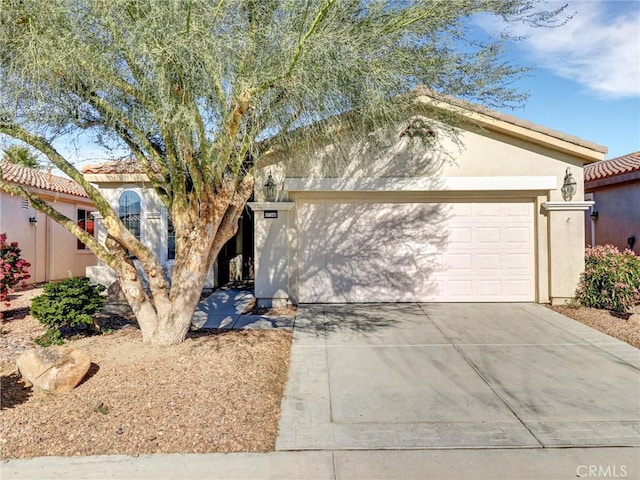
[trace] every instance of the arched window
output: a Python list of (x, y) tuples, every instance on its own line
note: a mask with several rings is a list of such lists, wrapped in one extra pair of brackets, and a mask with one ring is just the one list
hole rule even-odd
[(140, 241), (141, 215), (141, 205), (140, 196), (133, 191), (128, 190), (122, 193), (119, 200), (119, 217), (129, 231)]

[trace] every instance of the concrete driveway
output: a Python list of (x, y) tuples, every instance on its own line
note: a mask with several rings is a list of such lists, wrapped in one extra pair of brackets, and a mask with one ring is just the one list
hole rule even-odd
[(640, 351), (536, 304), (351, 304), (347, 305), (300, 305), (295, 323), (290, 372), (282, 407), (276, 450), (466, 448), (624, 446), (640, 445)]

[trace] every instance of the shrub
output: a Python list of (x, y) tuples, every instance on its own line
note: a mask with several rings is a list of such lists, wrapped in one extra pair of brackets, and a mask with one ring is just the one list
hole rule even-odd
[(586, 249), (585, 270), (581, 277), (580, 283), (576, 293), (577, 301), (584, 306), (612, 310), (618, 312), (624, 312), (640, 302), (640, 257), (636, 256), (631, 250), (619, 251), (615, 246), (605, 245)]
[[(28, 269), (31, 265), (21, 258), (21, 252), (17, 242), (7, 243), (7, 236), (5, 233), (0, 234), (0, 301), (5, 303), (9, 307), (8, 295), (14, 291), (14, 287), (19, 284), (26, 286), (25, 280), (29, 278)], [(0, 312), (0, 319), (2, 314)]]
[(30, 313), (43, 324), (49, 328), (47, 332), (35, 341), (40, 345), (61, 344), (63, 340), (63, 328), (67, 334), (77, 333), (90, 327), (99, 332), (99, 327), (94, 321), (94, 316), (102, 310), (106, 298), (100, 294), (106, 289), (101, 285), (91, 285), (88, 278), (69, 278), (61, 282), (49, 283), (44, 286), (43, 293), (32, 300)]

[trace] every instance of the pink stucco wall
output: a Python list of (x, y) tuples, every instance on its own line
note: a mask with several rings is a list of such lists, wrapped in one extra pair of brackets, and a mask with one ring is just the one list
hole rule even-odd
[[(76, 238), (62, 227), (42, 213), (35, 210), (20, 198), (0, 192), (0, 232), (7, 233), (8, 240), (18, 242), (21, 249), (21, 257), (31, 263), (29, 271), (31, 277), (27, 283), (35, 283), (66, 278), (70, 275), (75, 276), (84, 276), (86, 267), (97, 264), (97, 258), (90, 250), (78, 250)], [(61, 194), (57, 199), (47, 199), (56, 209), (70, 218), (76, 219), (77, 208), (93, 211), (95, 207), (85, 199), (71, 197)], [(38, 218), (35, 226), (28, 221), (30, 217)]]
[[(594, 210), (598, 212), (598, 218), (592, 223), (595, 228), (595, 241), (596, 245), (612, 244), (620, 249), (628, 248), (627, 239), (635, 235), (636, 242), (633, 249), (636, 254), (640, 254), (640, 180), (630, 182), (615, 184), (598, 188), (591, 192), (595, 201)], [(591, 220), (587, 211), (586, 244), (591, 243), (591, 237), (590, 228)]]

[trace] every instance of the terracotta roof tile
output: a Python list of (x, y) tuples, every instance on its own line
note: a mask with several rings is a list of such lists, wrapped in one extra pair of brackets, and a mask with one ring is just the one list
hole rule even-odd
[(633, 172), (640, 171), (640, 151), (587, 165), (584, 168), (584, 176), (585, 182), (593, 181)]
[(80, 185), (70, 179), (55, 175), (53, 175), (48, 172), (22, 166), (6, 162), (0, 162), (0, 167), (4, 180), (13, 183), (19, 184), (24, 186), (36, 188), (83, 197), (87, 199), (87, 195)]
[(104, 162), (99, 164), (86, 166), (81, 169), (82, 173), (87, 174), (131, 174), (144, 173), (139, 164), (135, 158), (126, 158), (126, 159)]

